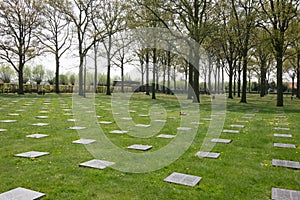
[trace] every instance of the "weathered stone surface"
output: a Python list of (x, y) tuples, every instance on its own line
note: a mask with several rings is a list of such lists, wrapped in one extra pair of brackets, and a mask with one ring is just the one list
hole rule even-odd
[(157, 122), (164, 123), (168, 120), (154, 120), (154, 122)]
[(208, 152), (202, 152), (200, 151), (196, 153), (196, 156), (204, 158), (212, 158), (217, 159), (220, 155), (220, 153)]
[(76, 119), (69, 119), (66, 121), (71, 122), (76, 122)]
[(171, 139), (175, 137), (175, 135), (163, 134), (161, 134), (156, 137), (161, 138)]
[(68, 129), (75, 130), (81, 130), (86, 129), (86, 127), (74, 126), (73, 127), (69, 127)]
[(20, 187), (13, 189), (9, 191), (5, 192), (1, 194), (0, 195), (0, 200), (33, 200), (38, 199), (44, 196), (45, 196), (45, 194), (40, 192), (38, 192), (24, 188)]
[(99, 124), (112, 124), (112, 122), (108, 121), (100, 121)]
[(295, 161), (284, 160), (280, 160), (274, 159), (272, 161), (272, 165), (275, 166), (285, 167), (287, 168), (300, 169), (300, 163)]
[(190, 186), (192, 187), (196, 185), (200, 182), (202, 178), (201, 177), (192, 175), (186, 174), (175, 172), (174, 172), (166, 178), (163, 180), (166, 182), (174, 183), (183, 185)]
[(0, 129), (0, 132), (6, 132), (8, 130), (6, 129)]
[(232, 128), (246, 128), (244, 127), (246, 126), (237, 124), (233, 124), (229, 126)]
[(187, 131), (192, 129), (188, 127), (187, 127), (178, 127), (177, 130), (183, 131)]
[(19, 116), (21, 114), (15, 113), (9, 113), (8, 116)]
[(129, 146), (126, 148), (131, 149), (145, 151), (149, 150), (153, 147), (149, 145), (134, 144), (134, 145)]
[(37, 119), (45, 119), (49, 118), (49, 116), (36, 116)]
[(32, 138), (41, 138), (49, 136), (45, 134), (30, 134), (32, 135), (28, 135), (25, 137)]
[(50, 124), (48, 123), (36, 123), (31, 125), (35, 126), (48, 126)]
[(237, 120), (238, 123), (249, 123), (249, 121), (245, 120)]
[(96, 142), (96, 140), (90, 139), (81, 139), (74, 141), (71, 143), (78, 144), (86, 144), (84, 145), (90, 144)]
[(127, 121), (132, 120), (132, 117), (123, 117), (120, 119), (125, 120), (129, 120)]
[(205, 123), (199, 122), (192, 122), (189, 124), (196, 125), (203, 125)]
[(35, 158), (46, 155), (51, 154), (48, 152), (42, 152), (34, 151), (30, 151), (28, 152), (21, 153), (19, 154), (15, 154), (14, 156), (18, 157), (31, 158)]
[(232, 140), (228, 139), (221, 139), (217, 138), (219, 139), (215, 138), (210, 141), (212, 142), (219, 143), (223, 143), (228, 144), (232, 142)]
[(241, 133), (237, 130), (225, 130), (227, 129), (223, 130), (223, 133), (231, 133), (237, 134)]
[(0, 120), (1, 123), (12, 123), (17, 122), (17, 120)]
[(289, 128), (281, 128), (276, 127), (273, 129), (277, 130), (288, 131), (291, 129)]
[(105, 169), (107, 167), (115, 164), (116, 163), (112, 162), (101, 160), (94, 159), (80, 164), (78, 165), (82, 167), (87, 167), (99, 169)]
[(271, 199), (274, 200), (299, 200), (300, 198), (300, 191), (292, 190), (283, 189), (279, 188), (272, 188), (272, 195)]
[(290, 134), (274, 134), (275, 137), (281, 137), (288, 138), (292, 138), (292, 135)]
[(149, 117), (149, 115), (147, 114), (140, 114), (137, 116), (142, 117)]
[(134, 126), (138, 127), (147, 128), (151, 126), (148, 124), (137, 124)]
[(292, 144), (288, 144), (278, 143), (274, 143), (274, 147), (288, 148), (296, 148), (296, 145)]
[(114, 130), (109, 132), (112, 134), (123, 134), (128, 133), (128, 131), (120, 130)]

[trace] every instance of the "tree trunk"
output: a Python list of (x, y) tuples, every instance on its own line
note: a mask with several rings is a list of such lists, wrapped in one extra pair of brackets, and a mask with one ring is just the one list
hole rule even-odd
[(265, 61), (261, 61), (261, 70), (260, 85), (261, 90), (260, 91), (260, 97), (264, 97), (266, 94), (266, 65)]
[(156, 99), (155, 83), (156, 69), (157, 58), (156, 55), (157, 57), (156, 52), (156, 48), (153, 48), (153, 73), (152, 88), (152, 99)]
[(233, 95), (236, 96), (236, 67), (234, 67), (234, 75), (233, 88)]
[(55, 56), (56, 65), (55, 78), (55, 91), (58, 95), (60, 93), (59, 86), (59, 69), (60, 65), (59, 60), (58, 51), (56, 51)]
[(124, 93), (124, 65), (125, 64), (121, 63), (121, 92)]
[(241, 97), (241, 71), (242, 73), (241, 66), (241, 61), (239, 58), (238, 69), (238, 97)]
[(194, 94), (195, 95), (193, 99), (193, 102), (196, 103), (200, 103), (200, 99), (199, 82), (199, 63), (200, 61), (199, 48), (198, 44), (195, 44), (194, 49), (194, 59), (195, 57), (194, 64), (195, 64), (194, 69), (194, 75), (193, 84), (194, 82), (193, 86)]
[(21, 95), (25, 94), (24, 93), (23, 84), (23, 66), (24, 66), (21, 62), (19, 65), (18, 77), (19, 79), (18, 83), (19, 82), (18, 94)]
[(108, 66), (107, 71), (107, 81), (106, 85), (107, 85), (106, 95), (111, 95), (110, 84), (110, 78), (111, 62), (111, 56), (110, 54), (112, 45), (111, 36), (110, 34), (108, 37), (108, 42), (107, 57)]
[(94, 72), (94, 93), (97, 93), (97, 81), (98, 83), (97, 76), (98, 72), (97, 71), (97, 66), (98, 68), (97, 63), (97, 46), (95, 42), (94, 44), (94, 69), (95, 67)]
[(147, 50), (146, 57), (146, 95), (150, 95), (149, 82), (149, 53)]
[(169, 46), (169, 50), (167, 54), (167, 69), (168, 67), (167, 72), (167, 94), (168, 94), (172, 93), (170, 91), (170, 80), (171, 82), (170, 78), (171, 74), (170, 75), (171, 71), (171, 51)]
[(297, 57), (297, 98), (300, 98), (300, 52), (298, 52)]
[(283, 90), (282, 77), (283, 71), (282, 73), (283, 68), (283, 64), (284, 40), (284, 36), (282, 33), (280, 41), (276, 41), (275, 47), (276, 53), (277, 71), (277, 106), (279, 107), (283, 106)]
[(232, 88), (233, 77), (234, 73), (233, 68), (233, 63), (231, 62), (228, 63), (229, 67), (229, 91), (228, 98), (233, 99)]

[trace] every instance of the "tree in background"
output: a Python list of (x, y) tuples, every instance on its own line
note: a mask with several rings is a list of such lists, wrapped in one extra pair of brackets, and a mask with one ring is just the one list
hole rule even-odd
[(45, 80), (51, 85), (55, 84), (54, 83), (55, 75), (54, 77), (54, 72), (51, 70), (46, 70), (45, 76)]
[(37, 0), (2, 0), (0, 3), (0, 47), (0, 58), (11, 64), (18, 74), (19, 84), (18, 94), (24, 94), (23, 87), (23, 70), (26, 62), (41, 54), (42, 48), (38, 41), (37, 36), (40, 30), (41, 26), (43, 22), (41, 16), (40, 10), (42, 10), (42, 2)]
[(0, 80), (4, 82), (5, 83), (10, 83), (13, 78), (15, 74), (14, 75), (14, 70), (10, 68), (10, 66), (5, 65), (1, 65), (0, 68)]
[(45, 72), (43, 65), (37, 65), (33, 68), (32, 73), (32, 80), (34, 80), (37, 84), (37, 88), (39, 91), (39, 86), (41, 82), (42, 82), (44, 78)]
[(23, 84), (25, 84), (29, 81), (31, 80), (32, 76), (32, 72), (30, 67), (29, 66), (25, 66), (23, 72)]

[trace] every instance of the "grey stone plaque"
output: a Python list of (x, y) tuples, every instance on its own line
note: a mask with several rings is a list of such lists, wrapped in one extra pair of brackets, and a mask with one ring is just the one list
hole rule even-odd
[(20, 187), (13, 189), (9, 191), (5, 192), (1, 194), (0, 195), (0, 200), (33, 200), (38, 199), (46, 195), (43, 193), (38, 192), (24, 188)]
[(288, 148), (296, 148), (296, 145), (292, 144), (288, 144), (278, 143), (274, 143), (274, 147)]
[(6, 129), (0, 129), (0, 132), (6, 132), (8, 130)]
[(167, 121), (165, 120), (154, 120), (154, 122), (166, 123), (165, 122)]
[(79, 165), (79, 166), (86, 167), (94, 168), (99, 169), (105, 169), (107, 167), (115, 164), (116, 163), (112, 162), (101, 160), (94, 159), (80, 164)]
[(289, 128), (279, 128), (277, 127), (273, 129), (277, 130), (288, 131), (291, 129)]
[(37, 119), (46, 119), (50, 117), (47, 116), (36, 116)]
[(42, 152), (34, 151), (30, 151), (28, 152), (21, 153), (19, 154), (15, 154), (14, 156), (18, 157), (31, 158), (35, 158), (46, 155), (51, 154), (48, 152)]
[(237, 134), (241, 133), (237, 130), (225, 130), (227, 129), (223, 130), (223, 133), (231, 133)]
[(232, 140), (228, 139), (223, 139), (215, 138), (210, 141), (212, 142), (219, 143), (223, 143), (228, 144), (232, 142)]
[(281, 160), (273, 159), (272, 161), (272, 165), (275, 166), (285, 167), (287, 168), (300, 169), (300, 162), (292, 161), (285, 160)]
[(114, 130), (109, 132), (112, 134), (123, 134), (128, 133), (128, 131), (120, 130)]
[(32, 135), (28, 135), (25, 137), (32, 138), (41, 138), (49, 136), (45, 134), (30, 134)]
[(61, 109), (66, 112), (72, 111), (71, 110), (71, 109)]
[(288, 138), (292, 138), (292, 135), (290, 134), (274, 134), (275, 137), (281, 137)]
[(71, 113), (64, 113), (64, 116), (73, 116), (73, 114)]
[(237, 120), (238, 123), (249, 123), (249, 121), (243, 120)]
[(274, 200), (299, 200), (300, 198), (300, 191), (292, 190), (283, 189), (277, 188), (272, 188), (272, 195), (271, 199)]
[(171, 139), (175, 137), (175, 135), (163, 134), (161, 134), (156, 137), (161, 138)]
[(151, 126), (147, 124), (137, 124), (134, 126), (139, 127), (147, 128)]
[(131, 149), (145, 151), (149, 150), (153, 147), (149, 145), (134, 144), (134, 145), (129, 146), (126, 148)]
[(106, 124), (107, 125), (108, 124), (112, 124), (112, 122), (108, 121), (100, 121), (99, 124)]
[(125, 120), (127, 120), (128, 121), (133, 119), (130, 117), (124, 117), (120, 119)]
[(86, 129), (86, 127), (74, 126), (73, 127), (69, 127), (69, 129), (74, 130), (81, 130)]
[(69, 119), (66, 121), (71, 122), (76, 122), (76, 119)]
[(182, 131), (186, 131), (191, 130), (191, 128), (187, 127), (178, 127), (177, 130)]
[(136, 113), (136, 111), (134, 110), (129, 110), (130, 113)]
[(183, 185), (190, 186), (192, 187), (196, 185), (200, 182), (202, 178), (198, 176), (191, 175), (175, 172), (174, 172), (166, 178), (163, 180), (170, 183), (174, 183)]
[(237, 124), (233, 124), (229, 126), (232, 128), (246, 128), (244, 127), (246, 126)]
[(90, 144), (96, 142), (96, 140), (90, 139), (81, 139), (71, 142), (74, 144), (86, 144), (84, 145)]
[(257, 115), (255, 114), (246, 114), (243, 116), (248, 117), (255, 117)]
[(19, 116), (21, 114), (15, 113), (9, 113), (8, 116)]
[(137, 116), (142, 117), (149, 117), (149, 115), (147, 114), (140, 114)]
[(48, 126), (50, 124), (48, 123), (36, 123), (31, 125), (35, 126)]
[(205, 123), (199, 122), (191, 122), (192, 125), (203, 125)]
[(16, 120), (0, 120), (0, 122), (5, 123), (13, 123), (18, 121)]
[(202, 152), (200, 151), (196, 153), (196, 156), (204, 158), (212, 158), (217, 159), (220, 155), (220, 153), (208, 152)]

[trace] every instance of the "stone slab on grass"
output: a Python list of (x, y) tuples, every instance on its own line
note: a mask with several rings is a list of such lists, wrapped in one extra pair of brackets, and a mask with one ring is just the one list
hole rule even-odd
[(227, 129), (223, 130), (223, 133), (229, 133), (237, 134), (241, 133), (237, 130), (225, 130)]
[(9, 113), (8, 116), (19, 116), (21, 114), (15, 113)]
[(175, 135), (163, 134), (161, 134), (156, 137), (160, 138), (171, 139), (175, 137)]
[(32, 135), (28, 135), (25, 137), (30, 138), (41, 138), (49, 136), (45, 134), (30, 134)]
[(35, 200), (45, 196), (45, 194), (40, 192), (38, 192), (28, 189), (20, 187), (13, 189), (9, 191), (5, 192), (1, 194), (0, 195), (0, 200)]
[(237, 120), (238, 123), (249, 123), (249, 121), (245, 120)]
[(300, 169), (300, 162), (286, 160), (282, 160), (274, 159), (272, 161), (272, 165), (275, 166), (290, 168), (295, 169)]
[(233, 141), (229, 139), (225, 139), (215, 138), (211, 140), (211, 142), (220, 143), (228, 144), (232, 142)]
[(48, 126), (50, 124), (48, 123), (36, 123), (31, 125), (35, 126)]
[(109, 133), (114, 134), (123, 134), (128, 133), (128, 131), (120, 130), (112, 130), (114, 131), (110, 131)]
[(34, 118), (41, 119), (46, 119), (50, 117), (48, 116), (37, 116)]
[(196, 185), (200, 182), (202, 178), (201, 177), (192, 175), (186, 174), (175, 172), (174, 172), (166, 178), (164, 180), (165, 182), (174, 183), (182, 185), (190, 186), (192, 187)]
[(51, 154), (48, 152), (42, 152), (34, 151), (30, 151), (28, 152), (27, 152), (22, 153), (18, 154), (13, 155), (17, 157), (30, 158), (36, 158), (42, 156)]
[(274, 143), (274, 147), (288, 148), (294, 148), (295, 150), (296, 146), (297, 145), (292, 144), (288, 144), (278, 143)]
[(76, 144), (86, 144), (84, 145), (90, 144), (96, 142), (96, 140), (90, 139), (78, 139), (80, 140), (76, 140), (71, 143)]
[(8, 130), (6, 129), (0, 129), (0, 132), (6, 132)]
[(203, 125), (205, 123), (199, 122), (192, 122), (189, 124), (196, 125)]
[(233, 124), (229, 126), (232, 128), (246, 128), (244, 127), (246, 126), (237, 124)]
[(217, 159), (220, 155), (220, 153), (208, 152), (202, 152), (200, 151), (196, 153), (196, 156), (203, 158), (210, 158)]
[(177, 130), (182, 131), (188, 131), (192, 129), (193, 128), (185, 127), (178, 127)]
[(290, 134), (274, 134), (275, 137), (279, 137), (288, 138), (292, 138), (292, 135)]
[(134, 144), (134, 145), (129, 146), (126, 148), (131, 149), (145, 151), (149, 150), (153, 147), (149, 145)]
[(282, 128), (276, 127), (273, 129), (277, 130), (286, 131), (290, 131), (290, 128)]
[(17, 120), (0, 120), (0, 123), (12, 123), (17, 122)]
[(68, 129), (75, 130), (81, 130), (86, 129), (86, 127), (74, 126), (73, 127), (69, 127)]
[(104, 124), (105, 125), (112, 124), (112, 122), (110, 121), (99, 121), (99, 124)]
[(299, 200), (300, 198), (300, 191), (292, 190), (283, 189), (279, 188), (272, 188), (272, 194), (271, 199), (274, 200)]
[(134, 126), (138, 127), (147, 128), (151, 126), (148, 124), (137, 124)]
[(164, 123), (168, 120), (154, 120), (154, 122), (157, 122)]
[(80, 164), (79, 165), (79, 166), (84, 167), (86, 167), (98, 169), (105, 169), (105, 168), (115, 164), (116, 163), (112, 162), (101, 160), (94, 159)]

